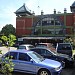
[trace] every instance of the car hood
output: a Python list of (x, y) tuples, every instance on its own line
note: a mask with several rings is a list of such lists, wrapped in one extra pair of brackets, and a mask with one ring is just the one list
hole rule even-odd
[(46, 59), (41, 62), (39, 63), (47, 66), (49, 66), (55, 68), (59, 67), (60, 65), (61, 67), (61, 63), (57, 61), (49, 59)]
[(59, 54), (56, 55), (58, 56), (66, 58), (70, 58), (69, 57), (68, 55), (59, 53)]

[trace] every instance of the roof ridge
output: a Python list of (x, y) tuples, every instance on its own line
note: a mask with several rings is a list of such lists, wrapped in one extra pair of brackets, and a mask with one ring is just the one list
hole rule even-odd
[(18, 14), (30, 14), (31, 16), (31, 13), (29, 9), (27, 7), (25, 3), (17, 10), (16, 11), (15, 13)]

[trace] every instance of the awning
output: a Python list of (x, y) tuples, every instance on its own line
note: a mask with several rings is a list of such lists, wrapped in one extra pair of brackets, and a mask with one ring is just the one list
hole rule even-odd
[(66, 37), (22, 37), (17, 39), (20, 41), (23, 41), (23, 39), (64, 39)]

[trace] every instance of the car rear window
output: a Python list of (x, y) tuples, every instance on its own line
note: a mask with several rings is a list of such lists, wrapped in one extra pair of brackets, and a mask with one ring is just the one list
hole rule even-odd
[(59, 45), (58, 50), (63, 50), (61, 49), (66, 50), (72, 50), (72, 48), (70, 44), (59, 44), (58, 47)]
[(35, 47), (33, 46), (28, 46), (30, 49)]
[(26, 49), (26, 47), (24, 46), (19, 46), (19, 49)]

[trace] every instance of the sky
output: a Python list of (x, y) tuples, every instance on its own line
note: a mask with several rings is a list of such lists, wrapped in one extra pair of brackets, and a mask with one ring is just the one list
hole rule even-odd
[(16, 29), (16, 14), (14, 12), (20, 8), (22, 5), (23, 7), (24, 2), (30, 11), (31, 10), (32, 13), (34, 10), (35, 14), (36, 15), (37, 15), (41, 14), (41, 10), (43, 10), (44, 14), (53, 14), (54, 9), (56, 9), (56, 12), (59, 12), (64, 13), (64, 8), (68, 9), (67, 10), (67, 13), (71, 13), (70, 8), (70, 7), (74, 1), (75, 0), (0, 0), (0, 30), (7, 24), (12, 24), (14, 28), (15, 27)]

